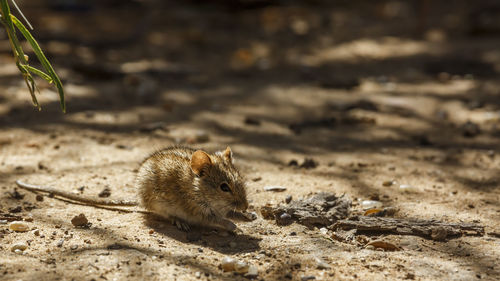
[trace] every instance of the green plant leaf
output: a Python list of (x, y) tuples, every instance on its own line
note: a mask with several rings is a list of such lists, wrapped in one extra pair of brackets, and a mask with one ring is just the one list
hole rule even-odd
[(31, 72), (39, 76), (45, 80), (50, 83), (53, 83), (53, 80), (49, 75), (38, 69), (28, 65), (22, 65), (22, 67), (25, 67), (27, 71)]
[(60, 99), (60, 105), (63, 112), (66, 112), (65, 99), (64, 92), (62, 84), (59, 78), (52, 67), (50, 63), (45, 56), (36, 40), (33, 37), (24, 25), (14, 16), (10, 14), (11, 22), (15, 25), (30, 44), (35, 54), (45, 70), (53, 81), (58, 91)]

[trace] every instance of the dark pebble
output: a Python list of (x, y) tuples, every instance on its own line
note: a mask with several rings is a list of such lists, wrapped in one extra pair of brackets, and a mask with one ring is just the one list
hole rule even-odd
[(462, 132), (465, 137), (474, 137), (480, 134), (480, 129), (478, 125), (477, 124), (470, 121), (467, 121), (466, 123), (462, 125), (461, 130), (462, 128)]
[(293, 221), (291, 215), (285, 212), (280, 215), (276, 217), (276, 223), (279, 225), (283, 226), (291, 224)]
[(21, 206), (17, 206), (13, 208), (11, 208), (9, 209), (9, 213), (17, 213), (22, 212), (22, 208)]
[(44, 197), (42, 195), (38, 194), (37, 194), (35, 198), (37, 202), (38, 201), (40, 202), (44, 200)]
[(103, 197), (109, 197), (111, 194), (111, 190), (108, 188), (106, 188), (102, 190), (98, 195), (98, 196), (102, 198)]
[(291, 195), (287, 195), (285, 199), (285, 201), (288, 205), (292, 200), (292, 196)]
[(318, 162), (311, 158), (305, 158), (303, 163), (299, 166), (302, 168), (310, 169), (315, 168), (318, 166)]
[(260, 120), (259, 120), (255, 118), (250, 117), (246, 117), (244, 122), (246, 122), (244, 123), (248, 125), (259, 126), (261, 124)]

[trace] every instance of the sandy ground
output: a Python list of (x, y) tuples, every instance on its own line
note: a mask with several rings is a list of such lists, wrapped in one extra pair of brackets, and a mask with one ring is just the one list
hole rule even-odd
[[(140, 41), (119, 47), (102, 48), (89, 43), (103, 35), (88, 26), (103, 23), (102, 31), (125, 30), (141, 19), (133, 3), (115, 10), (104, 8), (81, 17), (45, 9), (39, 1), (24, 10), (39, 29), (43, 44), (64, 81), (68, 98), (68, 114), (60, 113), (57, 96), (47, 85), (41, 84), (41, 113), (31, 108), (29, 95), (13, 63), (5, 37), (0, 34), (0, 213), (16, 215), (29, 221), (30, 232), (11, 232), (6, 224), (0, 224), (0, 280), (243, 280), (247, 278), (220, 270), (221, 259), (230, 256), (259, 267), (258, 280), (299, 280), (308, 275), (320, 280), (499, 280), (500, 249), (499, 102), (500, 39), (494, 36), (470, 37), (462, 25), (433, 29), (420, 40), (405, 35), (416, 29), (413, 6), (399, 3), (399, 15), (394, 15), (389, 4), (324, 6), (286, 6), (237, 9), (168, 2), (152, 12), (150, 28)], [(17, 179), (94, 197), (108, 187), (112, 198), (137, 198), (133, 180), (140, 161), (154, 150), (174, 144), (183, 144), (213, 152), (231, 145), (237, 165), (247, 179), (250, 206), (260, 217), (251, 223), (238, 222), (243, 234), (226, 236), (206, 232), (199, 241), (188, 241), (186, 234), (163, 222), (146, 220), (140, 212), (82, 206), (46, 196), (38, 202), (34, 193), (18, 189), (21, 196), (12, 197)], [(485, 226), (486, 234), (480, 237), (464, 237), (438, 242), (414, 236), (380, 235), (368, 238), (386, 240), (403, 247), (399, 252), (376, 251), (332, 240), (330, 234), (296, 224), (281, 227), (259, 215), (260, 206), (282, 204), (288, 194), (297, 199), (319, 190), (348, 195), (354, 202), (353, 211), (361, 211), (360, 201), (377, 198), (387, 207), (397, 207), (396, 217), (440, 220), (448, 222), (472, 222)], [(288, 166), (293, 158), (300, 163), (306, 158), (312, 158), (320, 164), (311, 170)], [(90, 220), (91, 228), (75, 228), (70, 220), (81, 212)], [(21, 241), (30, 245), (21, 255), (11, 252), (11, 246)], [(265, 192), (263, 186), (278, 185), (288, 188), (282, 193)], [(462, 15), (464, 4), (458, 0), (449, 17)], [(442, 20), (439, 13), (442, 6), (430, 11), (429, 22)], [(332, 267), (318, 270), (314, 258), (320, 257)], [(409, 184), (417, 190), (413, 193), (401, 193), (399, 184)], [(81, 30), (82, 42), (68, 40)], [(131, 20), (115, 22), (106, 14)], [(383, 181), (397, 181), (391, 186), (383, 186)], [(244, 121), (250, 118), (259, 125)]]

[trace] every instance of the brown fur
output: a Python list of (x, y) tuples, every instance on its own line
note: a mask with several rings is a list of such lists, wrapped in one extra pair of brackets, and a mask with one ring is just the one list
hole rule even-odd
[[(223, 152), (210, 155), (202, 151), (188, 148), (172, 147), (154, 153), (144, 161), (138, 172), (137, 184), (142, 205), (148, 210), (161, 216), (171, 219), (181, 228), (185, 229), (194, 224), (198, 225), (219, 227), (229, 230), (235, 230), (235, 225), (224, 217), (231, 211), (237, 210), (244, 211), (248, 206), (244, 182), (238, 171), (232, 164), (232, 154), (229, 147)], [(220, 187), (225, 182), (230, 188), (229, 192), (222, 191)]]

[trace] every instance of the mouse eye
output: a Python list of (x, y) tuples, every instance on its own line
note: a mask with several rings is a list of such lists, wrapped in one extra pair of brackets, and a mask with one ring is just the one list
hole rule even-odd
[(227, 183), (223, 183), (220, 185), (220, 189), (224, 192), (229, 192), (231, 191), (229, 185)]

